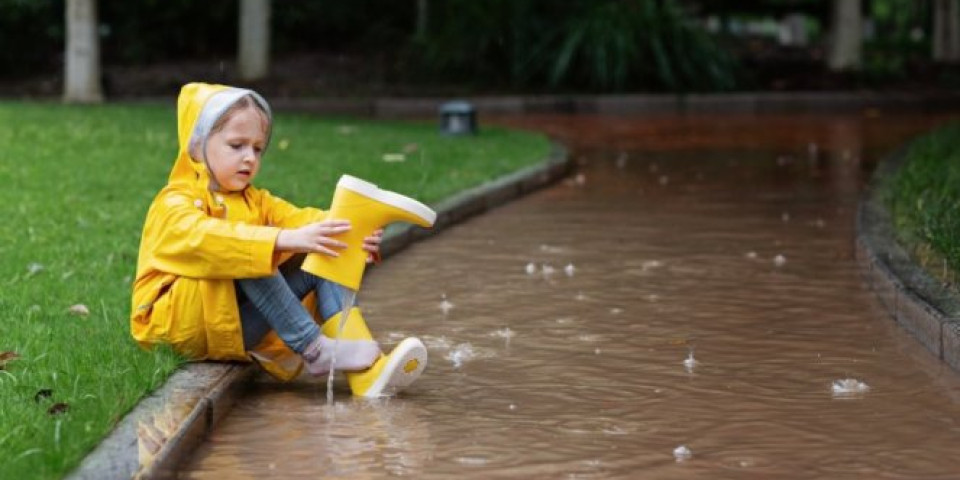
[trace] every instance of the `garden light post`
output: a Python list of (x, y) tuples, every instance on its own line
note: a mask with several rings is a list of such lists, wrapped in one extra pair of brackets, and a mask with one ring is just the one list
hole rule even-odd
[(471, 135), (476, 134), (478, 128), (475, 108), (468, 102), (459, 100), (444, 103), (440, 107), (440, 125), (441, 133), (454, 136), (463, 135)]

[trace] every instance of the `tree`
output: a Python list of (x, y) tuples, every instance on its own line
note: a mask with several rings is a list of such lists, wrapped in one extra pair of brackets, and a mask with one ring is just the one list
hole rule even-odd
[(64, 91), (63, 96), (64, 101), (70, 103), (99, 103), (103, 101), (103, 94), (100, 82), (100, 59), (96, 0), (67, 0), (65, 4), (66, 30)]
[(270, 32), (270, 21), (271, 9), (270, 0), (240, 0), (238, 65), (240, 79), (249, 81), (262, 79), (268, 74), (269, 66)]
[(833, 0), (831, 23), (831, 31), (828, 61), (829, 68), (834, 71), (860, 69), (862, 53), (862, 23), (861, 4), (860, 0)]
[(933, 14), (934, 18), (932, 46), (933, 61), (946, 62), (955, 62), (960, 60), (960, 0), (933, 0), (934, 10)]

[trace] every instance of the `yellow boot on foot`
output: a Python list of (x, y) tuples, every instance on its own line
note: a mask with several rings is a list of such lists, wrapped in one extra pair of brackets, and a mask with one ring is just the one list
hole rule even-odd
[[(355, 372), (344, 372), (353, 395), (367, 397), (379, 397), (395, 395), (413, 383), (420, 375), (426, 367), (428, 358), (426, 348), (419, 339), (411, 337), (405, 339), (396, 346), (390, 354), (382, 354), (369, 369)], [(342, 330), (340, 338), (350, 340), (371, 340), (372, 337), (358, 308), (352, 308)], [(324, 335), (337, 339), (337, 332), (342, 314), (337, 314), (323, 323), (322, 330)]]

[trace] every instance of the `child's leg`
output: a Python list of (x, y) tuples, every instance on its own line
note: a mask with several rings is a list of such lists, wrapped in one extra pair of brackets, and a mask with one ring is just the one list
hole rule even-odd
[(317, 376), (329, 370), (333, 355), (333, 349), (336, 344), (338, 367), (345, 370), (357, 370), (369, 367), (380, 354), (379, 346), (371, 339), (335, 342), (322, 334), (311, 316), (300, 303), (300, 297), (282, 275), (277, 274), (267, 277), (237, 280), (236, 284), (245, 297), (240, 306), (240, 313), (246, 348), (251, 348), (260, 341), (269, 329), (275, 330), (280, 338), (293, 350), (303, 356), (309, 371)]

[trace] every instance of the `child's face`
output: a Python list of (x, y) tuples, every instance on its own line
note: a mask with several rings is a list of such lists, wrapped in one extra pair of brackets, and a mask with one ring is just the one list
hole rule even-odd
[(226, 121), (221, 129), (211, 134), (207, 142), (206, 158), (214, 183), (213, 188), (222, 191), (240, 191), (247, 187), (256, 175), (260, 166), (261, 155), (266, 143), (266, 128), (264, 116), (254, 106), (235, 111)]

